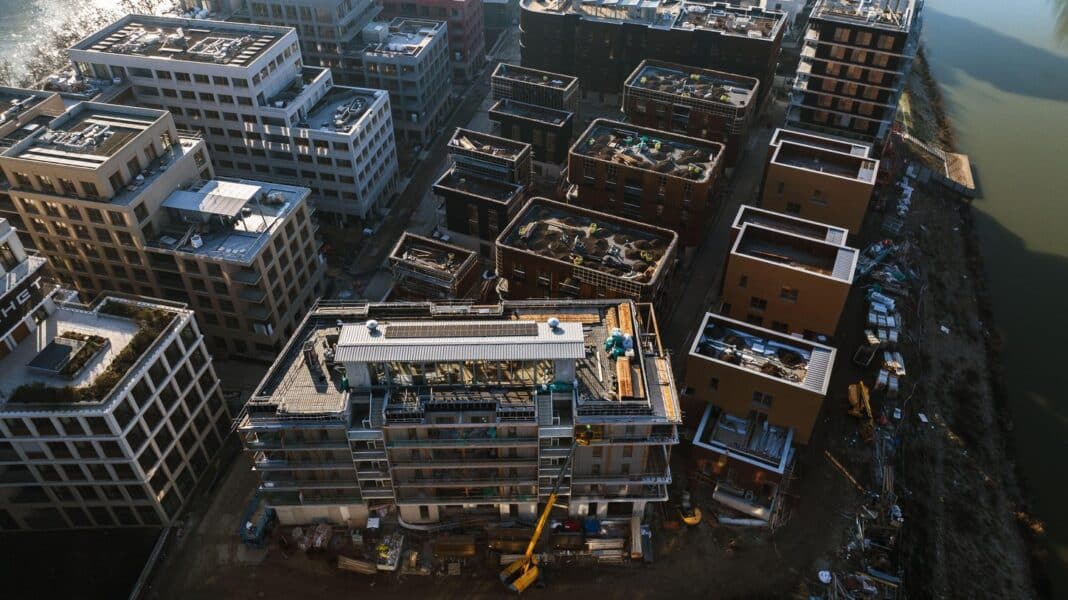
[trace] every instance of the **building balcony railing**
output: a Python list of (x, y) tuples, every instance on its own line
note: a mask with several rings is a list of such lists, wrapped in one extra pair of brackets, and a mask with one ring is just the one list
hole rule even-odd
[(360, 494), (366, 499), (394, 499), (394, 491), (390, 488), (363, 488)]
[(507, 437), (485, 438), (456, 438), (394, 440), (386, 441), (386, 448), (439, 447), (520, 447), (537, 446), (539, 440), (535, 437)]
[(475, 487), (505, 485), (537, 485), (537, 478), (534, 474), (529, 476), (490, 476), (449, 478), (445, 476), (440, 477), (424, 478), (395, 482), (395, 488), (426, 488), (449, 487)]
[(357, 475), (358, 479), (365, 480), (379, 480), (390, 479), (391, 475), (388, 471), (376, 470), (358, 470)]
[(625, 492), (613, 492), (607, 493), (599, 491), (573, 491), (571, 495), (571, 501), (592, 501), (596, 502), (605, 501), (632, 501), (637, 500), (662, 501), (668, 499), (668, 493), (666, 485), (650, 485), (638, 490), (628, 490)]
[(352, 451), (353, 460), (359, 461), (362, 460), (386, 460), (386, 452), (384, 448), (379, 448), (369, 449), (365, 448), (363, 449), (356, 449)]
[(485, 504), (506, 503), (537, 502), (538, 496), (531, 494), (501, 495), (483, 495), (476, 493), (462, 494), (429, 497), (423, 496), (405, 498), (397, 497), (395, 502), (400, 505), (429, 505), (452, 504)]
[(599, 484), (616, 485), (630, 485), (634, 484), (647, 485), (669, 485), (673, 479), (669, 470), (665, 471), (641, 473), (642, 474), (616, 474), (594, 475), (574, 475), (572, 478), (572, 485), (595, 485)]
[(499, 458), (452, 460), (438, 460), (432, 459), (413, 461), (391, 461), (391, 467), (394, 471), (401, 470), (434, 469), (486, 468), (533, 467), (537, 465), (537, 459), (533, 457), (525, 458), (504, 457)]
[(275, 440), (256, 440), (254, 441), (246, 441), (245, 446), (246, 450), (255, 451), (275, 450), (294, 451), (333, 450), (347, 450), (349, 446), (347, 441), (313, 441)]
[(598, 446), (605, 445), (674, 445), (679, 443), (678, 433), (670, 434), (656, 434), (644, 436), (632, 435), (634, 436), (617, 436), (597, 438), (590, 441), (590, 445)]
[(275, 479), (263, 481), (259, 486), (259, 490), (264, 492), (279, 491), (296, 491), (310, 489), (354, 489), (359, 487), (357, 480), (354, 478), (350, 480), (311, 480)]
[(301, 462), (273, 459), (254, 460), (253, 470), (258, 471), (302, 471), (333, 470), (352, 469), (352, 462)]
[(293, 492), (266, 492), (264, 496), (268, 504), (275, 507), (284, 506), (333, 505), (348, 504), (358, 504), (363, 502), (363, 497), (359, 494), (328, 495)]

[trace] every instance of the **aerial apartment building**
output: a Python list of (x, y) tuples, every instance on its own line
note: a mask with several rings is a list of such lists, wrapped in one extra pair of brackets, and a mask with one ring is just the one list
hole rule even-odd
[(453, 80), (463, 82), (473, 81), (485, 62), (485, 19), (483, 2), (476, 0), (380, 0), (383, 16), (387, 18), (406, 17), (416, 17), (447, 22), (448, 37), (448, 45)]
[[(259, 489), (284, 524), (304, 524), (320, 519), (360, 525), (372, 507), (395, 503), (405, 523), (429, 523), (454, 519), (469, 511), (531, 520), (565, 468), (560, 495), (572, 516), (641, 517), (648, 503), (666, 500), (671, 477), (669, 463), (671, 448), (678, 443), (679, 406), (669, 360), (660, 343), (655, 316), (649, 305), (616, 300), (548, 300), (482, 305), (420, 303), (323, 305), (312, 312), (251, 397), (238, 421), (238, 429), (261, 481)], [(591, 445), (577, 448), (572, 463), (564, 463), (577, 432), (590, 432)]]
[(446, 229), (466, 246), (479, 249), (481, 256), (488, 257), (492, 256), (494, 242), (501, 231), (507, 226), (521, 206), (532, 180), (532, 150), (531, 145), (459, 127), (446, 145), (454, 164), (433, 184), (434, 192), (444, 199)]
[(311, 188), (311, 200), (320, 211), (372, 220), (388, 207), (399, 180), (389, 96), (385, 91), (335, 86), (329, 69), (304, 66), (297, 35), (293, 28), (168, 17), (127, 15), (75, 44), (69, 53), (76, 70), (86, 78), (127, 80), (137, 106), (169, 110), (180, 128), (201, 132), (209, 143), (218, 173), (225, 176), (267, 179)]
[(500, 126), (501, 135), (515, 141), (532, 144), (535, 178), (547, 188), (557, 184), (566, 161), (574, 130), (575, 113), (578, 103), (578, 80), (572, 76), (535, 70), (500, 62), (490, 79), (495, 104), (489, 110), (489, 118)]
[(177, 130), (170, 113), (161, 110), (82, 102), (55, 118), (34, 120), (10, 135), (19, 141), (0, 151), (0, 169), (9, 183), (12, 208), (27, 227), (22, 234), (42, 256), (47, 257), (58, 278), (88, 299), (108, 290), (189, 303), (197, 312), (214, 353), (272, 358), (321, 291), (325, 265), (319, 254), (306, 188), (244, 180), (215, 180), (204, 140), (196, 133)]
[(579, 137), (570, 150), (568, 172), (568, 202), (582, 207), (674, 230), (678, 233), (681, 245), (692, 248), (699, 244), (705, 232), (705, 225), (714, 213), (713, 203), (716, 184), (723, 167), (724, 144), (598, 118)]
[(724, 163), (728, 168), (734, 165), (745, 143), (746, 137), (757, 112), (757, 92), (760, 82), (754, 78), (647, 59), (639, 65), (626, 81), (624, 86), (623, 109), (628, 121), (637, 125), (722, 143), (725, 147)]
[(496, 241), (496, 273), (508, 282), (502, 297), (508, 299), (547, 298), (624, 299), (657, 304), (663, 299), (676, 263), (677, 234), (670, 230), (542, 198), (534, 198), (528, 202)]
[(388, 23), (374, 23), (365, 32), (363, 58), (364, 80), (368, 87), (388, 90), (392, 104), (393, 124), (400, 139), (410, 145), (426, 145), (443, 124), (451, 100), (451, 74), (447, 53), (446, 24), (442, 21), (434, 21), (399, 17)]
[(807, 132), (779, 129), (773, 134), (769, 148), (762, 186), (761, 207), (847, 228), (853, 234), (860, 232), (875, 185), (880, 162), (872, 156), (870, 145)]
[[(46, 122), (59, 115), (66, 109), (63, 100), (59, 93), (37, 90), (28, 90), (16, 88), (0, 87), (0, 153), (18, 141), (18, 136), (26, 131), (26, 125), (35, 122)], [(0, 219), (6, 219), (14, 227), (24, 229), (25, 227), (9, 193), (11, 185), (6, 179), (2, 170), (0, 170)]]
[(483, 281), (479, 267), (481, 263), (477, 253), (471, 250), (435, 239), (404, 232), (388, 257), (395, 285), (389, 298), (396, 300), (416, 300), (479, 299), (482, 291), (479, 284)]
[(810, 439), (829, 385), (836, 355), (834, 348), (783, 334), (708, 312), (703, 320), (691, 347), (687, 363), (686, 385), (690, 391), (686, 414), (700, 415), (693, 443), (695, 468), (716, 481), (713, 499), (743, 517), (773, 522), (781, 505), (782, 493), (791, 471), (795, 444), (806, 445)]
[(870, 142), (879, 155), (888, 138), (896, 116), (898, 104), (918, 49), (922, 27), (921, 13), (924, 0), (818, 0), (811, 13), (787, 117), (787, 125)]
[[(0, 219), (0, 275), (0, 305), (6, 308), (0, 329), (0, 531), (165, 526), (172, 524), (230, 431), (230, 419), (211, 360), (191, 311), (168, 304), (106, 296), (91, 306), (78, 304), (76, 295), (55, 286), (43, 274), (43, 260), (24, 253), (13, 230)], [(9, 268), (9, 256), (19, 262)]]
[(520, 0), (520, 40), (523, 66), (575, 75), (581, 80), (584, 92), (598, 92), (602, 102), (614, 102), (622, 90), (626, 79), (643, 60), (652, 59), (705, 68), (757, 78), (759, 82), (759, 104), (774, 86), (774, 75), (785, 27), (785, 14), (756, 7), (742, 7), (722, 2), (707, 3), (670, 0), (649, 0), (641, 2), (619, 2), (615, 0)]
[(723, 314), (783, 333), (802, 334), (808, 338), (833, 337), (853, 280), (859, 254), (858, 249), (792, 233), (790, 228), (783, 230), (767, 225), (745, 223), (740, 227), (728, 257), (723, 279), (721, 298)]

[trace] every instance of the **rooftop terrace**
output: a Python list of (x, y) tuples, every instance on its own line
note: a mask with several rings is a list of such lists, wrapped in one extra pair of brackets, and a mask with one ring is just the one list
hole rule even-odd
[(782, 213), (771, 211), (748, 205), (742, 204), (732, 225), (733, 229), (740, 230), (744, 224), (749, 223), (767, 228), (790, 233), (796, 235), (837, 245), (844, 245), (848, 236), (847, 229), (803, 219)]
[(871, 157), (871, 145), (823, 135), (780, 128), (775, 131), (769, 145), (776, 147), (786, 140), (798, 144), (803, 144), (811, 147), (848, 154), (859, 157)]
[(790, 336), (711, 313), (707, 313), (691, 348), (691, 355), (718, 362), (821, 394), (826, 393), (836, 352), (834, 348)]
[(597, 271), (607, 275), (645, 284), (653, 282), (664, 267), (665, 260), (673, 255), (672, 251), (677, 242), (677, 235), (672, 231), (541, 198), (534, 198), (525, 206), (499, 238), (499, 244), (536, 254), (541, 257)]
[(878, 160), (863, 158), (788, 141), (782, 141), (774, 153), (772, 159), (772, 163), (836, 176), (871, 184), (875, 183)]
[(487, 177), (474, 173), (465, 172), (454, 167), (448, 170), (435, 182), (434, 186), (457, 191), (506, 204), (521, 196), (524, 189), (524, 185), (512, 183), (501, 179)]
[(485, 156), (510, 160), (516, 160), (523, 152), (529, 152), (530, 145), (520, 142), (516, 142), (509, 139), (467, 129), (458, 128), (448, 142), (448, 147), (454, 149), (460, 149), (471, 153), (480, 154)]
[(74, 45), (71, 49), (112, 54), (129, 54), (168, 60), (192, 61), (246, 67), (293, 29), (262, 25), (248, 25), (217, 21), (136, 15), (128, 15)]
[(390, 22), (388, 35), (384, 41), (369, 43), (366, 48), (366, 52), (381, 55), (399, 55), (416, 56), (429, 46), (437, 32), (446, 26), (444, 21), (437, 21), (397, 17)]
[(576, 14), (589, 19), (623, 23), (636, 23), (660, 28), (697, 29), (717, 32), (728, 35), (738, 35), (755, 39), (774, 39), (781, 30), (785, 21), (785, 14), (756, 8), (743, 8), (720, 2), (710, 4), (672, 0), (521, 0), (521, 5), (525, 10), (562, 14)]
[(655, 130), (637, 127), (624, 123), (597, 119), (572, 147), (572, 152), (579, 155), (681, 178), (706, 182), (712, 175), (724, 145)]
[(723, 72), (649, 60), (642, 63), (629, 78), (625, 85), (632, 88), (673, 95), (718, 104), (725, 104), (734, 107), (745, 107), (750, 103), (754, 96), (759, 83), (758, 79)]
[(478, 260), (475, 252), (470, 250), (407, 232), (405, 232), (394, 247), (389, 257), (391, 262), (398, 261), (422, 271), (427, 271), (445, 279), (450, 280), (458, 276), (469, 268)]
[(201, 183), (188, 190), (176, 190), (162, 204), (173, 216), (168, 225), (161, 226), (157, 237), (149, 242), (150, 247), (220, 260), (249, 264), (266, 245), (276, 230), (310, 192), (307, 188), (244, 180), (234, 181), (215, 180)]
[(5, 155), (21, 159), (52, 163), (70, 167), (94, 169), (98, 167), (165, 116), (167, 112), (137, 108), (127, 108), (109, 105), (83, 102), (52, 120), (46, 128), (33, 123), (26, 124), (27, 136), (34, 139), (14, 145)]
[(720, 32), (727, 35), (735, 35), (754, 39), (773, 40), (782, 29), (785, 21), (785, 13), (755, 9), (745, 9), (721, 3), (711, 5), (699, 3), (683, 2), (674, 27), (682, 29), (696, 29)]
[(893, 30), (908, 31), (916, 15), (918, 0), (818, 0), (812, 12), (812, 17)]
[(500, 99), (490, 108), (489, 113), (492, 120), (494, 113), (516, 117), (557, 126), (564, 125), (573, 115), (569, 112), (516, 101), (508, 99)]
[(347, 133), (352, 131), (369, 111), (375, 101), (384, 91), (342, 86), (333, 86), (308, 112), (305, 122), (307, 126), (312, 129)]
[(741, 255), (834, 279), (851, 284), (859, 254), (857, 249), (807, 238), (753, 224), (746, 224), (741, 227), (741, 231), (731, 253)]
[(535, 85), (543, 86), (563, 90), (577, 86), (578, 81), (576, 77), (564, 74), (554, 73), (501, 62), (494, 71), (492, 77), (505, 79)]

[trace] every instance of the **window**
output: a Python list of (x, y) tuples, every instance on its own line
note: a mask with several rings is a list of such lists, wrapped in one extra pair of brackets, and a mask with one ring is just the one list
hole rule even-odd
[(843, 27), (837, 27), (834, 32), (834, 41), (839, 42), (848, 42), (850, 35), (850, 29)]
[(719, 381), (718, 377), (712, 377), (709, 381), (708, 387), (708, 391), (713, 392), (718, 391)]
[(753, 393), (753, 405), (760, 408), (769, 409), (772, 405), (773, 399), (772, 395), (757, 391)]
[(771, 328), (772, 329), (781, 333), (788, 333), (788, 326), (786, 323), (779, 321), (772, 321)]
[(783, 286), (780, 290), (780, 298), (792, 302), (797, 302), (799, 292), (798, 289), (787, 286)]
[(750, 307), (755, 310), (764, 311), (767, 307), (767, 300), (762, 298), (756, 297), (751, 297)]
[(748, 276), (744, 274), (740, 276), (739, 280), (738, 287), (742, 288), (746, 288), (747, 286), (748, 280)]
[(801, 205), (796, 202), (787, 202), (785, 208), (785, 212), (791, 214), (798, 215), (801, 211)]

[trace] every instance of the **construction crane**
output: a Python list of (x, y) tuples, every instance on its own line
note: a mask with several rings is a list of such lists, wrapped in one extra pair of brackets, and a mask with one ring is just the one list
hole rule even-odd
[(521, 593), (539, 578), (540, 572), (534, 553), (535, 548), (540, 538), (556, 500), (567, 470), (573, 458), (577, 446), (588, 446), (592, 437), (591, 427), (587, 425), (586, 430), (576, 435), (558, 475), (523, 556), (506, 566), (500, 573), (500, 580), (512, 591)]

